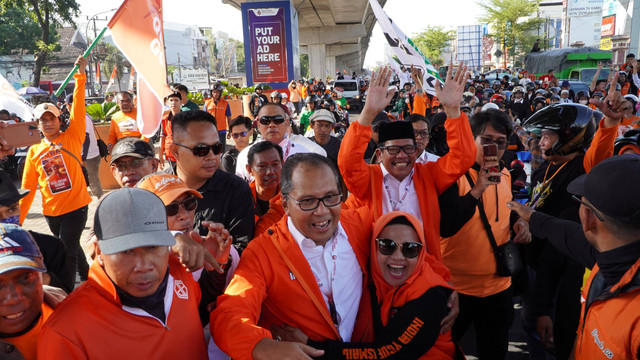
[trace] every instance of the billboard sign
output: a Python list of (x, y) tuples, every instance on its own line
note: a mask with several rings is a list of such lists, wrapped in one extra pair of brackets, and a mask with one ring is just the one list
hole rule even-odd
[(285, 8), (264, 8), (262, 9), (248, 9), (249, 29), (251, 36), (251, 48), (252, 62), (251, 67), (253, 82), (287, 82), (287, 63), (286, 40), (284, 35), (285, 23)]
[(616, 16), (614, 15), (610, 15), (612, 16), (607, 16), (602, 19), (601, 36), (604, 37), (611, 36), (615, 35), (615, 24)]
[(208, 75), (207, 70), (201, 69), (175, 69), (172, 74), (174, 82), (180, 83), (186, 86), (190, 90), (199, 90), (208, 89), (209, 87)]

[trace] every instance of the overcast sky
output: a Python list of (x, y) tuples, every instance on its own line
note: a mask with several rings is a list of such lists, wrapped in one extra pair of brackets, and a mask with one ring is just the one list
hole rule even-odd
[[(471, 25), (477, 23), (477, 18), (482, 14), (476, 0), (435, 1), (415, 0), (388, 0), (384, 9), (406, 34), (410, 36), (421, 31), (428, 25), (438, 25), (453, 29), (461, 25)], [(163, 0), (165, 21), (209, 27), (217, 31), (224, 31), (232, 37), (242, 41), (242, 24), (240, 11), (229, 5), (222, 4), (222, 0)], [(120, 6), (122, 0), (77, 0), (80, 5), (81, 15), (77, 22), (83, 32), (88, 18), (98, 13), (108, 11), (98, 17), (103, 19), (112, 15), (114, 11), (107, 12)], [(369, 49), (365, 61), (365, 65), (373, 65), (377, 61), (384, 61), (384, 37), (377, 24), (373, 30)], [(101, 21), (96, 24), (101, 27), (106, 25), (107, 21)]]

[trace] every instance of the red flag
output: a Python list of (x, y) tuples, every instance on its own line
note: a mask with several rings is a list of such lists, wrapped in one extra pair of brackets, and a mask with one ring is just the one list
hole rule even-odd
[(139, 90), (137, 99), (138, 127), (143, 135), (149, 137), (153, 135), (159, 126), (162, 118), (162, 111), (157, 112), (158, 104), (162, 107), (164, 97), (172, 93), (166, 81), (166, 63), (164, 49), (162, 9), (162, 0), (125, 0), (107, 26), (111, 29), (114, 42), (138, 72), (138, 86)]

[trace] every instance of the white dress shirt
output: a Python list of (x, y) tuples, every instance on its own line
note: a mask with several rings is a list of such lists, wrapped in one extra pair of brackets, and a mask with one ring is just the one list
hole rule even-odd
[[(285, 160), (290, 156), (297, 153), (317, 153), (326, 157), (326, 151), (321, 147), (312, 141), (300, 135), (286, 135), (282, 141), (278, 145), (283, 149), (283, 160)], [(237, 158), (236, 175), (248, 182), (253, 181), (253, 178), (246, 169), (246, 165), (248, 164), (248, 153), (250, 149), (255, 143), (241, 151)], [(261, 141), (265, 141), (261, 139), (256, 142)]]
[(424, 150), (420, 156), (416, 158), (416, 163), (424, 163), (422, 164), (429, 162), (436, 162), (440, 157), (434, 154), (430, 153)]
[(387, 213), (393, 211), (404, 211), (413, 215), (422, 222), (422, 218), (417, 194), (412, 177), (414, 173), (413, 169), (410, 174), (401, 181), (398, 180), (389, 173), (382, 163), (380, 164), (383, 176), (382, 203), (383, 209), (383, 213)]
[(289, 217), (287, 224), (289, 230), (308, 262), (315, 277), (328, 309), (330, 309), (329, 300), (333, 297), (338, 321), (338, 328), (342, 341), (350, 342), (354, 327), (362, 293), (363, 274), (353, 249), (341, 224), (339, 224), (330, 240), (323, 246), (316, 245), (314, 241), (307, 238), (297, 230)]

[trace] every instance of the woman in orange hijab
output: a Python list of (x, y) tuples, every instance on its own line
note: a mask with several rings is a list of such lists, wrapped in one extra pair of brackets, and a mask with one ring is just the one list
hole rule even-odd
[(448, 314), (447, 299), (453, 288), (432, 269), (442, 265), (424, 250), (426, 244), (420, 221), (412, 215), (405, 212), (396, 211), (385, 214), (377, 220), (374, 226), (371, 255), (371, 272), (373, 283), (370, 287), (371, 291), (374, 325), (376, 340), (372, 343), (344, 343), (336, 341), (322, 342), (311, 341), (299, 330), (287, 325), (275, 327), (271, 329), (275, 338), (306, 343), (315, 348), (324, 350), (323, 359), (354, 359), (358, 358), (379, 359), (448, 359), (463, 358), (461, 353), (457, 353), (450, 331), (440, 335), (440, 322)]

